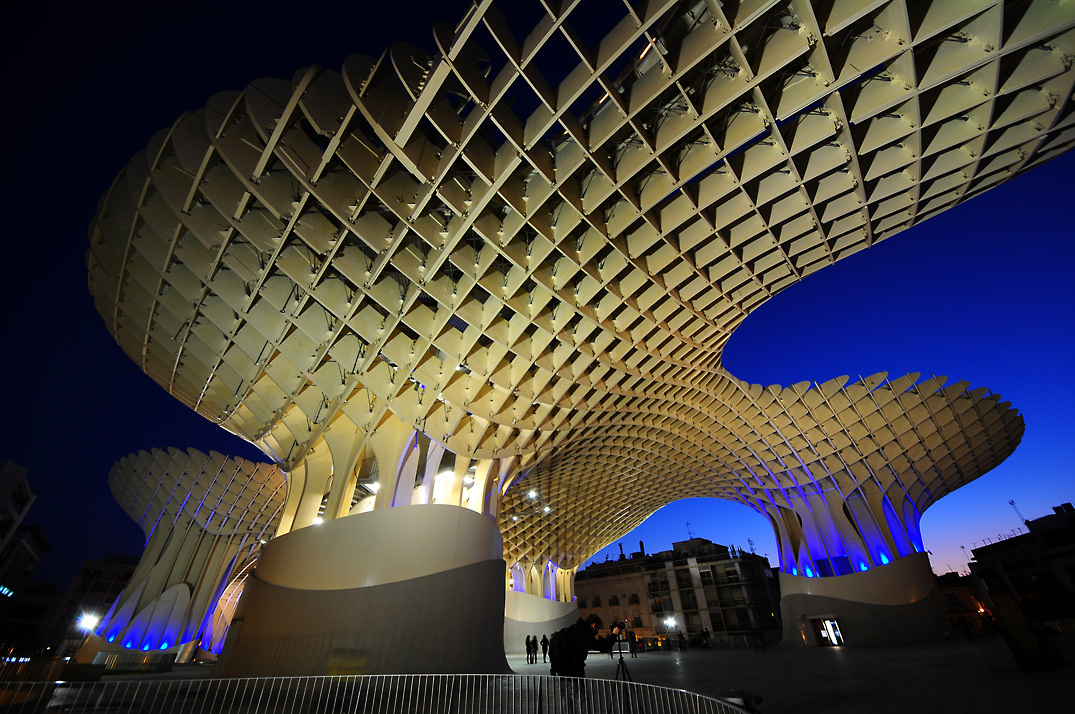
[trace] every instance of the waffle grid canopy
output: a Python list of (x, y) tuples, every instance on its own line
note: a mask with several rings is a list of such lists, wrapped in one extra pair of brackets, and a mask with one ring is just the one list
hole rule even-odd
[(436, 25), (432, 51), (396, 44), (378, 58), (352, 55), (339, 71), (315, 66), (216, 96), (154, 137), (104, 195), (90, 235), (89, 285), (103, 319), (124, 351), (177, 399), (262, 449), (294, 476), (319, 459), (331, 464), (324, 479), (289, 484), (328, 517), (345, 515), (366, 498), (372, 508), (401, 503), (368, 487), (376, 435), (402, 429), (424, 457), (451, 459), (459, 476), (478, 463), (473, 506), (498, 518), (515, 581), (549, 569), (568, 571), (674, 499), (703, 496), (736, 500), (768, 516), (778, 535), (782, 568), (828, 576), (875, 566), (922, 548), (917, 519), (933, 501), (993, 468), (1014, 450), (1024, 430), (1021, 416), (990, 391), (919, 374), (764, 387), (738, 381), (721, 367), (722, 348), (749, 311), (811, 273), (914, 225), (1069, 149), (1075, 139), (1072, 101), (1075, 7), (1071, 2), (677, 0), (494, 3), (474, 2), (457, 26)]

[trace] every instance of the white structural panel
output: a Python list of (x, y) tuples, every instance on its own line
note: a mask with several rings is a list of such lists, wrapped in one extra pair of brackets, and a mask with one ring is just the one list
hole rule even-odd
[(705, 496), (734, 500), (767, 515), (778, 535), (785, 572), (825, 576), (869, 569), (922, 549), (917, 522), (932, 502), (993, 468), (1014, 450), (1024, 430), (1019, 413), (989, 390), (918, 374), (766, 387), (742, 382), (721, 368), (722, 349), (745, 315), (789, 285), (1066, 151), (1075, 139), (1072, 105), (1075, 4), (1066, 0), (997, 1), (605, 0), (497, 3), (479, 0), (456, 26), (435, 26), (430, 50), (397, 44), (378, 58), (353, 55), (339, 71), (312, 65), (287, 80), (259, 79), (241, 91), (221, 93), (153, 138), (105, 194), (91, 232), (88, 274), (99, 312), (125, 352), (177, 399), (265, 450), (290, 476), (282, 532), (370, 508), (437, 502), (468, 506), (498, 518), (514, 589), (569, 600), (571, 574), (589, 556), (674, 499)]

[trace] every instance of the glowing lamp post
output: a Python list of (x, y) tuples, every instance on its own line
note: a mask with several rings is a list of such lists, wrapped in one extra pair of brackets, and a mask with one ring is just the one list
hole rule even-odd
[(67, 659), (72, 659), (77, 653), (84, 646), (99, 624), (101, 619), (98, 615), (90, 613), (82, 613), (76, 621), (75, 626), (80, 634), (80, 639), (73, 651), (68, 651), (67, 654), (72, 655)]
[(77, 624), (77, 628), (88, 635), (94, 631), (100, 621), (100, 617), (94, 614), (84, 613), (79, 617)]

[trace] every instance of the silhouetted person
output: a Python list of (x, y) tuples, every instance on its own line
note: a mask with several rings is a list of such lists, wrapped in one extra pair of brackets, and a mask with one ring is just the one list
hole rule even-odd
[(525, 642), (525, 646), (526, 658), (527, 664), (530, 664), (532, 646), (532, 642), (531, 637), (527, 634)]
[(537, 660), (538, 640), (535, 634), (531, 637), (530, 664), (536, 664)]
[(683, 650), (687, 648), (687, 641), (684, 634), (681, 631), (678, 635), (678, 649)]
[(629, 650), (631, 658), (636, 658), (638, 650), (638, 641), (636, 636), (633, 631), (627, 631), (627, 637)]
[(614, 641), (613, 637), (601, 638), (596, 637), (596, 630), (601, 626), (601, 620), (596, 614), (592, 614), (585, 620), (579, 618), (576, 623), (555, 633), (550, 643), (551, 674), (557, 676), (585, 678), (585, 661), (589, 651), (609, 652)]
[(543, 634), (540, 644), (543, 658), (543, 663), (547, 663), (547, 656), (549, 645), (549, 641), (547, 635)]
[(550, 644), (551, 664), (551, 674), (566, 678), (559, 681), (561, 711), (570, 712), (588, 712), (586, 688), (574, 678), (585, 678), (585, 660), (591, 648), (602, 652), (610, 650), (614, 638), (597, 638), (596, 633), (602, 622), (596, 614), (592, 614), (585, 620), (579, 618), (576, 623), (555, 633)]

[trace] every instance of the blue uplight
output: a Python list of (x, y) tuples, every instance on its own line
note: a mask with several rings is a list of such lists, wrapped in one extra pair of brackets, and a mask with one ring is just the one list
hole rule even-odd
[(861, 562), (860, 565), (860, 571), (866, 571), (867, 569), (867, 564), (866, 566), (865, 562)]
[(107, 641), (110, 643), (114, 641), (115, 639), (115, 635), (113, 635), (109, 637), (108, 636)]
[(133, 646), (133, 642), (129, 641), (125, 643), (124, 642), (124, 647), (127, 648), (132, 648)]
[(798, 575), (798, 572), (796, 567), (793, 567), (792, 570), (792, 574), (794, 575)]
[(168, 648), (168, 644), (167, 642), (163, 642), (160, 647), (160, 650), (165, 650)]
[(149, 649), (149, 645), (147, 644), (142, 647), (143, 651), (148, 651)]
[(886, 554), (884, 552), (880, 552), (880, 557), (882, 564), (888, 564), (890, 561)]
[(809, 577), (813, 577), (814, 574), (811, 568), (807, 567), (806, 570), (806, 576)]

